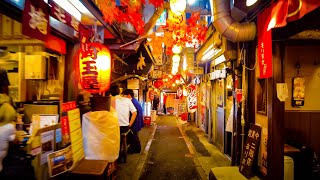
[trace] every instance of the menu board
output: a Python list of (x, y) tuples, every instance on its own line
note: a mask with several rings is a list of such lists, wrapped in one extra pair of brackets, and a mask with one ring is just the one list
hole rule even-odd
[(247, 140), (243, 148), (243, 152), (241, 158), (239, 169), (241, 174), (243, 174), (246, 178), (250, 179), (252, 171), (252, 166), (257, 153), (258, 148), (260, 144), (261, 132), (261, 127), (253, 124), (251, 124), (249, 129), (248, 134)]
[(69, 110), (68, 113), (68, 117), (69, 125), (70, 135), (72, 150), (73, 159), (75, 163), (80, 161), (84, 156), (84, 151), (82, 137), (81, 121), (80, 116), (80, 112), (78, 108), (77, 109)]

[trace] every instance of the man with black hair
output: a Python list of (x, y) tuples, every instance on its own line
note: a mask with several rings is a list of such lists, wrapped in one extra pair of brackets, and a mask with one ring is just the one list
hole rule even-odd
[(141, 144), (138, 135), (138, 133), (142, 128), (144, 126), (143, 121), (143, 112), (142, 107), (139, 101), (134, 97), (134, 93), (132, 89), (128, 89), (123, 92), (124, 97), (126, 97), (130, 99), (134, 105), (137, 110), (137, 116), (131, 129), (132, 130), (132, 134), (129, 137), (130, 148), (129, 152), (134, 153), (140, 153), (141, 149)]
[[(125, 132), (129, 131), (128, 130), (133, 124), (136, 118), (137, 114), (137, 110), (133, 104), (128, 98), (122, 97), (118, 94), (120, 94), (120, 90), (118, 86), (116, 85), (114, 85), (110, 87), (110, 93), (113, 97), (111, 99), (111, 106), (117, 111), (119, 124), (121, 133)], [(130, 113), (130, 111), (132, 115), (130, 119), (129, 120)]]

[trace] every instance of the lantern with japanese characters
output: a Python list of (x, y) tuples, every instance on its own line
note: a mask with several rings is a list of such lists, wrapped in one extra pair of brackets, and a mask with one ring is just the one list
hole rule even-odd
[(86, 44), (83, 44), (79, 52), (79, 63), (80, 81), (82, 88), (86, 91), (93, 93), (99, 93), (104, 92), (109, 89), (110, 85), (111, 63), (111, 58), (110, 51), (104, 46), (100, 44), (96, 43), (90, 43)]

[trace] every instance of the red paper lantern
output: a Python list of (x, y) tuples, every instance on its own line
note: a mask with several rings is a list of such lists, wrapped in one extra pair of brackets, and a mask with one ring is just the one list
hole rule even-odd
[(163, 81), (158, 79), (158, 80), (155, 81), (154, 84), (155, 87), (158, 88), (162, 87), (164, 85)]
[(111, 58), (110, 51), (104, 46), (100, 44), (96, 43), (89, 43), (87, 44), (83, 44), (79, 52), (79, 63), (80, 81), (82, 88), (87, 91), (93, 93), (99, 93), (104, 92), (109, 89), (110, 85), (111, 63)]

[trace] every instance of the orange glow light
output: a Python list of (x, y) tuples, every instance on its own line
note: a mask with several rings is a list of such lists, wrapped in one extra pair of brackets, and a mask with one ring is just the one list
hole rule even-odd
[[(97, 93), (104, 92), (109, 89), (110, 84), (111, 64), (111, 58), (110, 51), (105, 47), (100, 44), (94, 43), (89, 43), (88, 45), (90, 53), (87, 54), (87, 57), (79, 58), (80, 82), (83, 89), (89, 92), (93, 93)], [(86, 52), (79, 51), (79, 57), (86, 56), (85, 54)], [(95, 57), (94, 52), (96, 52), (96, 56)]]

